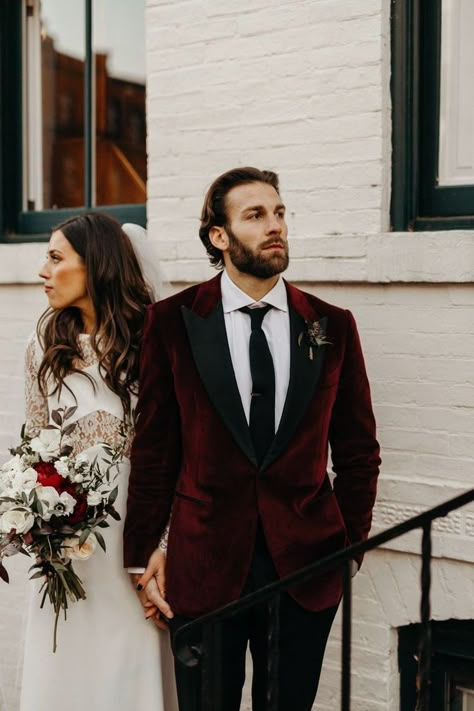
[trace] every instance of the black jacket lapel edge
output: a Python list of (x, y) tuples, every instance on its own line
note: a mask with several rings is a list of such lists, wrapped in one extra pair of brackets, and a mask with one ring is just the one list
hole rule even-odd
[[(319, 381), (328, 345), (322, 345), (313, 350), (314, 356), (312, 360), (309, 355), (309, 349), (306, 344), (298, 345), (299, 335), (307, 329), (305, 319), (290, 305), (290, 376), (288, 390), (280, 423), (273, 442), (261, 466), (261, 471), (267, 468), (284, 450), (295, 433), (314, 395), (315, 390)], [(319, 320), (322, 334), (326, 334), (328, 318), (324, 317)]]
[(201, 379), (211, 401), (239, 447), (256, 467), (257, 462), (246, 417), (243, 408), (233, 368), (226, 332), (222, 305), (220, 301), (207, 317), (203, 318), (185, 306), (181, 308), (194, 360)]

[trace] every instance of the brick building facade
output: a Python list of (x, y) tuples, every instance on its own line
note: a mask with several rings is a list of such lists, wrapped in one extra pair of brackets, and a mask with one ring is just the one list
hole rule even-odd
[[(212, 275), (197, 235), (198, 217), (205, 189), (216, 175), (234, 165), (254, 165), (278, 171), (288, 214), (291, 262), (287, 277), (303, 288), (352, 311), (358, 323), (371, 384), (383, 461), (374, 525), (377, 531), (472, 487), (474, 451), (474, 363), (473, 306), (474, 245), (471, 231), (395, 232), (390, 229), (391, 162), (392, 145), (390, 0), (240, 0), (177, 0), (173, 3), (147, 0), (148, 230), (156, 242), (165, 274), (177, 289)], [(419, 537), (409, 536), (368, 556), (354, 583), (353, 711), (396, 711), (399, 707), (398, 628), (419, 620)], [(25, 341), (45, 303), (35, 275), (45, 245), (0, 245), (0, 442), (2, 453), (16, 438), (16, 426), (21, 420), (21, 359)], [(432, 620), (474, 619), (474, 512), (472, 507), (457, 512), (435, 526)], [(24, 580), (16, 577), (0, 597), (0, 682), (4, 695), (2, 710), (15, 711), (16, 661), (21, 638)], [(337, 622), (329, 644), (317, 710), (334, 711), (339, 697), (339, 627)]]

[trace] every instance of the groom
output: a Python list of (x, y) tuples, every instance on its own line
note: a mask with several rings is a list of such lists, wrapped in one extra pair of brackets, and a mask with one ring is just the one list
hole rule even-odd
[[(150, 307), (142, 344), (140, 387), (125, 531), (125, 565), (132, 571), (150, 563), (138, 586), (150, 609), (166, 616), (173, 631), (186, 622), (368, 536), (380, 462), (368, 382), (355, 322), (350, 312), (329, 304), (288, 284), (279, 276), (288, 266), (287, 226), (276, 173), (240, 167), (218, 177), (208, 191), (201, 215), (200, 237), (214, 266), (224, 271), (206, 283), (195, 286)], [(283, 711), (309, 711), (315, 698), (325, 646), (341, 594), (341, 575), (336, 570), (290, 590), (281, 600), (279, 667), (279, 708)], [(265, 709), (266, 669), (266, 611), (262, 607), (224, 625), (222, 674), (225, 711), (238, 711), (245, 674), (245, 650), (249, 643), (254, 668), (252, 692), (254, 711)], [(175, 663), (180, 711), (199, 711), (199, 674)], [(171, 515), (167, 553), (156, 549)], [(335, 477), (332, 483), (326, 471), (329, 445)]]

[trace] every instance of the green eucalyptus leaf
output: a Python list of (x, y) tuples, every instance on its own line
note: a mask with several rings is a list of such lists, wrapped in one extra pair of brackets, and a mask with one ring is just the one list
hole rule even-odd
[(108, 513), (114, 520), (119, 521), (121, 520), (120, 514), (112, 507), (110, 508), (111, 509), (107, 508)]
[(110, 493), (108, 500), (108, 504), (111, 505), (113, 505), (117, 498), (118, 494), (118, 487), (115, 487)]
[(79, 538), (79, 547), (80, 547), (84, 544), (88, 537), (91, 532), (91, 528), (87, 528), (83, 530)]
[(43, 526), (38, 529), (38, 534), (48, 536), (54, 533), (54, 529), (51, 527), (47, 526)]
[(95, 531), (95, 535), (99, 544), (104, 551), (105, 553), (106, 551), (106, 546), (105, 541), (102, 535), (102, 534), (97, 531)]
[(66, 525), (59, 529), (60, 534), (71, 535), (75, 533), (75, 529), (70, 526)]
[(77, 410), (77, 406), (73, 406), (66, 408), (64, 415), (64, 420), (66, 420), (73, 416)]
[(57, 425), (61, 426), (62, 424), (63, 419), (61, 413), (57, 410), (53, 410), (51, 413), (51, 418)]
[(0, 578), (5, 581), (3, 582), (9, 583), (9, 577), (8, 573), (6, 569), (0, 561)]

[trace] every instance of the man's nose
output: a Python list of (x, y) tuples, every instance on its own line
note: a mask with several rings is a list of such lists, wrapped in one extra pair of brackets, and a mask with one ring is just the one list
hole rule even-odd
[(267, 228), (267, 232), (270, 233), (276, 233), (280, 234), (282, 231), (282, 225), (280, 221), (276, 215), (270, 215), (268, 219)]

